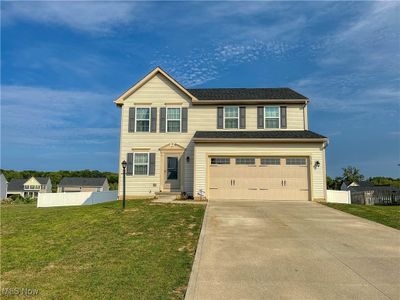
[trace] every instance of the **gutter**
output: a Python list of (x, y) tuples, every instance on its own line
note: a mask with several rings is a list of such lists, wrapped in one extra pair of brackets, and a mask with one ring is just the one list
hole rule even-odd
[(199, 143), (232, 143), (236, 142), (241, 143), (246, 143), (250, 142), (259, 143), (272, 143), (281, 142), (288, 143), (286, 142), (309, 143), (325, 143), (327, 144), (328, 139), (326, 138), (292, 138), (288, 139), (284, 138), (193, 138), (193, 141)]

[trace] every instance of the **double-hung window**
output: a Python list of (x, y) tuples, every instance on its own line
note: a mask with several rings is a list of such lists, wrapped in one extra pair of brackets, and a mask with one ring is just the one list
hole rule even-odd
[(136, 111), (136, 131), (139, 132), (149, 132), (150, 130), (150, 108), (137, 108)]
[(181, 132), (181, 108), (167, 108), (166, 121), (167, 132)]
[(264, 109), (264, 118), (265, 118), (264, 122), (265, 128), (280, 128), (280, 109), (279, 107), (271, 106), (265, 106)]
[(224, 107), (224, 128), (229, 129), (238, 129), (239, 127), (239, 107), (237, 106), (226, 106), (228, 107)]
[(149, 171), (149, 153), (134, 153), (134, 175), (148, 175)]

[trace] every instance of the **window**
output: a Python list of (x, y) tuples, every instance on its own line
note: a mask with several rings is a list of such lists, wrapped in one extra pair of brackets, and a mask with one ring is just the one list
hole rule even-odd
[(147, 153), (134, 153), (134, 175), (148, 175), (149, 165), (149, 154)]
[(181, 130), (181, 109), (179, 108), (167, 108), (167, 114), (166, 118), (167, 126), (167, 132), (180, 132)]
[(306, 159), (304, 158), (287, 158), (286, 161), (286, 165), (306, 165)]
[(211, 164), (213, 165), (226, 164), (230, 164), (230, 158), (211, 158)]
[(261, 165), (280, 165), (280, 159), (278, 158), (261, 158)]
[(237, 129), (239, 125), (239, 107), (235, 106), (227, 106), (229, 107), (224, 107), (224, 128), (229, 129)]
[(136, 111), (136, 131), (139, 132), (149, 132), (150, 128), (150, 108), (137, 108)]
[(264, 108), (265, 128), (280, 128), (280, 109), (279, 107), (265, 106)]
[(236, 158), (236, 164), (239, 165), (254, 165), (255, 163), (255, 158)]

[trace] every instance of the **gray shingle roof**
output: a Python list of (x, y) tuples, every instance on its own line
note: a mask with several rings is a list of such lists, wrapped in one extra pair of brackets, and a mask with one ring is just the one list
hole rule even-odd
[(274, 131), (266, 130), (260, 130), (258, 131), (197, 131), (194, 136), (194, 138), (203, 139), (201, 138), (208, 139), (225, 139), (223, 138), (230, 139), (321, 139), (326, 137), (311, 131), (305, 130), (304, 131), (300, 130), (279, 130)]
[(306, 100), (308, 98), (293, 90), (289, 88), (206, 88), (202, 89), (186, 89), (199, 100), (283, 100), (298, 99), (302, 99)]
[(27, 179), (12, 179), (8, 184), (7, 190), (10, 191), (22, 191), (24, 190), (23, 186)]
[(47, 184), (47, 183), (49, 179), (48, 177), (33, 177), (41, 184)]
[(89, 186), (98, 187), (103, 186), (104, 182), (108, 179), (104, 178), (95, 178), (75, 177), (64, 177), (60, 182), (59, 186)]
[(369, 186), (352, 186), (348, 188), (351, 192), (371, 191), (379, 191), (396, 192), (400, 192), (400, 189), (396, 187), (388, 185), (371, 185)]

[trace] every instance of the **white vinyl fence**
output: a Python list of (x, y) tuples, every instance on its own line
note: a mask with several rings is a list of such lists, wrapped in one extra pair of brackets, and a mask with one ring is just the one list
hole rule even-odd
[(107, 191), (105, 192), (81, 192), (59, 193), (39, 193), (37, 203), (37, 207), (45, 207), (68, 206), (72, 206), (89, 205), (117, 200), (118, 195), (118, 191)]
[(327, 202), (330, 203), (334, 203), (351, 204), (351, 195), (350, 191), (345, 191), (331, 190), (327, 190)]

